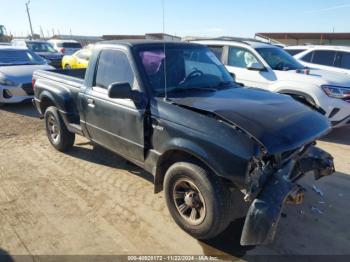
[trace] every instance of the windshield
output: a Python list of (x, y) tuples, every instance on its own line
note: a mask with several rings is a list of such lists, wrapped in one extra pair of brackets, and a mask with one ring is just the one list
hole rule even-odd
[(3, 50), (0, 49), (0, 65), (35, 65), (44, 64), (46, 63), (44, 59), (32, 52), (27, 50), (20, 50), (16, 49), (12, 50), (9, 49)]
[(197, 90), (204, 91), (215, 91), (221, 88), (226, 88), (234, 86), (233, 79), (223, 65), (214, 54), (208, 48), (204, 47), (180, 45), (171, 45), (166, 47), (166, 60), (165, 57), (163, 44), (158, 46), (142, 48), (139, 52), (139, 56), (153, 91), (157, 96), (164, 96), (165, 92), (165, 70), (166, 72), (167, 93), (171, 93)]
[(48, 43), (42, 42), (27, 42), (27, 46), (31, 51), (36, 52), (47, 52), (54, 53), (56, 52), (54, 48)]
[(79, 43), (64, 42), (62, 43), (57, 44), (58, 47), (69, 48), (79, 49), (82, 48), (82, 45)]
[(298, 61), (285, 51), (283, 49), (279, 48), (257, 48), (256, 50), (273, 70), (279, 70), (283, 71), (292, 70), (302, 69), (305, 67), (298, 62)]

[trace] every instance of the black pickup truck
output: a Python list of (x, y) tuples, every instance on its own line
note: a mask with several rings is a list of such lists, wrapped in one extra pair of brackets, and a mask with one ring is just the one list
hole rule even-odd
[(231, 221), (239, 217), (246, 217), (241, 240), (242, 245), (266, 244), (273, 240), (284, 203), (298, 203), (302, 201), (303, 189), (295, 183), (306, 173), (311, 173), (317, 179), (334, 173), (333, 157), (315, 146), (315, 140), (330, 132), (330, 123), (323, 115), (287, 96), (239, 86), (212, 52), (206, 47), (197, 44), (168, 42), (136, 41), (104, 42), (96, 45), (87, 70), (64, 70), (38, 71), (34, 73), (33, 80), (36, 107), (45, 120), (48, 139), (58, 151), (67, 151), (73, 146), (76, 134), (81, 135), (102, 146), (122, 156), (153, 174), (156, 194), (164, 189), (168, 208), (176, 223), (184, 230), (198, 239), (207, 239), (215, 237), (227, 227)]

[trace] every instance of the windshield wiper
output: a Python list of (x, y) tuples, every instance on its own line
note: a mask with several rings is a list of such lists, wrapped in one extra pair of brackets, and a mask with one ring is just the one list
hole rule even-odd
[(224, 88), (233, 87), (235, 84), (235, 82), (231, 81), (222, 81), (216, 86), (214, 87), (217, 88)]
[(168, 90), (169, 94), (171, 92), (176, 93), (180, 92), (193, 91), (205, 91), (214, 92), (218, 91), (218, 89), (211, 87), (188, 87), (184, 88), (182, 87), (178, 87), (173, 89)]

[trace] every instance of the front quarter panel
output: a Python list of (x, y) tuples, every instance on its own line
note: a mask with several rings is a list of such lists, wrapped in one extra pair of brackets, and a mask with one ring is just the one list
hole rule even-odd
[(255, 153), (257, 146), (255, 142), (244, 133), (236, 130), (231, 126), (203, 113), (199, 113), (194, 111), (160, 99), (156, 99), (151, 103), (152, 125), (153, 134), (151, 140), (152, 147), (163, 156), (168, 150), (177, 150), (186, 152), (198, 158), (214, 171), (216, 175), (229, 179), (239, 187), (243, 187), (248, 163)]

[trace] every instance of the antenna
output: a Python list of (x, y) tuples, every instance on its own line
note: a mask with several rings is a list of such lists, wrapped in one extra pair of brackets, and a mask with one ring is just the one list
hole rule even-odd
[(164, 73), (165, 89), (165, 93), (164, 100), (167, 100), (167, 95), (168, 97), (167, 90), (167, 75), (166, 52), (165, 35), (165, 0), (162, 0), (163, 18), (163, 42), (164, 60)]
[(29, 0), (24, 4), (26, 5), (26, 9), (28, 17), (30, 27), (31, 37), (33, 40), (34, 38), (34, 33), (33, 31), (31, 18), (29, 8), (30, 0)]

